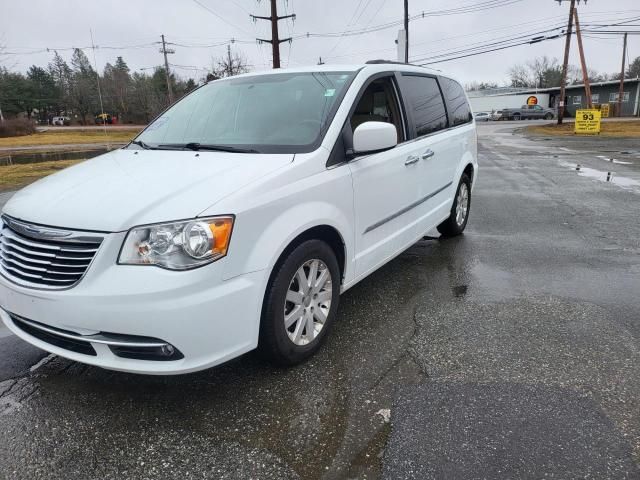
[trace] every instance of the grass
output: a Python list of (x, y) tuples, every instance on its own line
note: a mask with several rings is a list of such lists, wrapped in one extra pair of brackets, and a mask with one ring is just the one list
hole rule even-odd
[[(601, 131), (600, 136), (609, 137), (640, 137), (640, 121), (603, 121), (601, 124)], [(574, 136), (574, 122), (559, 125), (555, 124), (543, 125), (532, 125), (526, 127), (526, 132), (534, 135), (553, 136)]]
[(0, 148), (22, 147), (48, 145), (79, 144), (89, 144), (113, 142), (114, 143), (125, 143), (132, 139), (140, 130), (138, 127), (134, 129), (118, 130), (107, 130), (107, 134), (100, 130), (74, 130), (52, 131), (39, 132), (31, 135), (20, 136), (14, 137), (0, 138)]
[(49, 175), (85, 160), (59, 160), (25, 164), (17, 164), (5, 166), (0, 166), (0, 191), (14, 190), (27, 185), (41, 178)]

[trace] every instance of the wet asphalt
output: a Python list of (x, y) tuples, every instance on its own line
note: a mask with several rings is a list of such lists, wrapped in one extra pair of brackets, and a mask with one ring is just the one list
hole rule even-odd
[[(640, 152), (639, 140), (525, 138), (515, 122), (479, 125), (481, 167), (466, 234), (451, 240), (425, 239), (343, 295), (334, 331), (320, 354), (301, 366), (289, 369), (273, 368), (252, 353), (218, 368), (179, 377), (151, 377), (111, 372), (48, 355), (0, 331), (0, 479), (240, 478), (280, 479), (385, 478), (389, 479), (640, 478)], [(606, 182), (606, 172), (614, 168), (613, 182)]]

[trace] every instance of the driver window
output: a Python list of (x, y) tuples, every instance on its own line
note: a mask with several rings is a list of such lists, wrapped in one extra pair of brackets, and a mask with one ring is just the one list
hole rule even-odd
[(359, 101), (351, 118), (350, 122), (353, 131), (362, 123), (369, 121), (376, 121), (390, 123), (395, 126), (398, 134), (398, 143), (404, 142), (404, 137), (401, 116), (399, 107), (392, 83), (391, 77), (385, 77), (373, 81), (366, 89), (363, 95)]

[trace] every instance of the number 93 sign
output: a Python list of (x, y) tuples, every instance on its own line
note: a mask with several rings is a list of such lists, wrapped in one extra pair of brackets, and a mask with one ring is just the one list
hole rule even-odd
[(576, 134), (599, 134), (601, 129), (601, 113), (599, 110), (591, 109), (576, 110), (575, 131)]

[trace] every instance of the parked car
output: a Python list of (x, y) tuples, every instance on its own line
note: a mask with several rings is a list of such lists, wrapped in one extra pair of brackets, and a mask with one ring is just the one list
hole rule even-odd
[(318, 351), (335, 321), (340, 295), (436, 228), (445, 238), (463, 233), (467, 223), (478, 166), (475, 123), (461, 84), (438, 71), (403, 64), (373, 63), (354, 66), (323, 66), (249, 74), (212, 81), (190, 93), (157, 118), (127, 146), (46, 177), (15, 194), (3, 208), (0, 235), (0, 317), (15, 335), (45, 350), (70, 359), (115, 370), (159, 374), (176, 374), (209, 368), (258, 347), (275, 362), (291, 366)]
[(505, 108), (501, 110), (501, 115), (500, 119), (511, 120), (542, 119), (551, 120), (555, 115), (555, 111), (549, 108), (545, 108), (539, 105), (523, 105), (520, 109), (510, 108)]
[(70, 117), (64, 116), (57, 116), (52, 118), (51, 124), (57, 126), (69, 126), (71, 122), (71, 121)]
[(476, 122), (486, 122), (490, 120), (490, 114), (486, 112), (477, 112), (479, 113), (475, 113), (474, 116)]
[(106, 113), (100, 113), (102, 114), (97, 114), (95, 117), (95, 124), (97, 125), (110, 124), (114, 123), (111, 115)]

